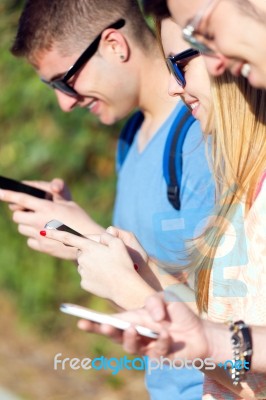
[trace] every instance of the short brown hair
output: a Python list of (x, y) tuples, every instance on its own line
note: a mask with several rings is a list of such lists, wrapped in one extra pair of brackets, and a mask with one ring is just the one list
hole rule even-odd
[(157, 20), (161, 20), (170, 17), (170, 13), (168, 8), (167, 5), (166, 0), (142, 0), (143, 8), (143, 9), (146, 14), (150, 14), (154, 16)]
[(83, 47), (106, 27), (120, 18), (124, 18), (126, 22), (124, 30), (130, 34), (140, 46), (146, 47), (146, 44), (151, 40), (152, 34), (140, 10), (137, 0), (27, 0), (20, 18), (16, 37), (11, 49), (12, 55), (25, 57), (31, 61), (34, 60), (35, 55), (44, 50), (50, 50), (55, 42), (63, 55), (68, 55)]

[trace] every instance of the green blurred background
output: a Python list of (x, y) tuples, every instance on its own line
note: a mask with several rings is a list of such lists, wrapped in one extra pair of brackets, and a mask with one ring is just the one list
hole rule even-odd
[[(115, 189), (115, 166), (114, 161), (117, 137), (121, 124), (106, 128), (85, 110), (77, 110), (68, 114), (62, 112), (57, 105), (54, 93), (41, 83), (31, 67), (24, 60), (16, 59), (8, 52), (16, 31), (17, 23), (23, 1), (7, 0), (0, 0), (0, 35), (1, 39), (0, 68), (0, 127), (1, 131), (0, 148), (0, 174), (17, 179), (50, 181), (53, 177), (61, 177), (68, 183), (74, 199), (98, 222), (106, 226), (111, 223), (111, 214)], [(74, 318), (61, 315), (58, 309), (59, 304), (64, 301), (86, 305), (99, 310), (109, 311), (113, 308), (105, 302), (81, 290), (79, 283), (79, 277), (72, 263), (55, 259), (30, 250), (26, 245), (26, 239), (18, 234), (17, 227), (11, 220), (11, 215), (6, 204), (0, 204), (0, 227), (1, 237), (0, 260), (0, 307), (8, 313), (5, 322), (14, 318), (15, 326), (11, 325), (9, 336), (15, 335), (7, 356), (12, 357), (12, 347), (24, 337), (31, 338), (30, 343), (37, 341), (38, 346), (56, 341), (75, 355), (89, 349), (90, 355), (101, 354), (108, 356), (121, 354), (121, 350), (105, 339), (84, 334), (76, 329)], [(122, 377), (98, 374), (93, 383), (114, 391), (116, 397), (131, 399), (130, 394), (127, 390), (127, 380), (133, 380), (131, 374)], [(0, 372), (0, 384), (8, 385), (25, 399), (43, 399), (34, 392), (34, 378), (27, 386), (28, 390), (18, 384), (22, 376), (18, 374), (15, 387), (4, 380), (2, 382)], [(55, 389), (44, 398), (58, 399), (69, 399), (68, 395)], [(5, 342), (3, 311), (0, 319), (2, 344)], [(142, 392), (142, 383), (134, 394)], [(4, 369), (6, 362), (1, 359), (0, 365)], [(102, 391), (98, 398), (105, 398)], [(75, 381), (74, 377), (73, 388), (75, 394)], [(31, 348), (33, 352), (37, 349)]]

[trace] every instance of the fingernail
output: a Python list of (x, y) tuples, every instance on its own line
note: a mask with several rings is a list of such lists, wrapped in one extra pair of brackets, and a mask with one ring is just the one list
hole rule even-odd
[(138, 265), (134, 263), (134, 268), (137, 272), (139, 270), (139, 266)]
[(86, 322), (83, 320), (79, 320), (77, 324), (78, 328), (82, 330), (86, 330)]
[(40, 232), (41, 237), (42, 236), (46, 236), (46, 232), (47, 231), (43, 230), (41, 231)]

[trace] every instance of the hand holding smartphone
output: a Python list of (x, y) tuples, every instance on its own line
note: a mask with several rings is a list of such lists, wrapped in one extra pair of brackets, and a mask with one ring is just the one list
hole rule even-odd
[(0, 188), (6, 190), (7, 190), (24, 193), (41, 199), (52, 200), (52, 196), (50, 193), (40, 189), (34, 187), (16, 180), (1, 176), (0, 177)]
[[(94, 322), (101, 324), (107, 324), (119, 329), (124, 330), (128, 329), (131, 325), (131, 323), (114, 317), (107, 314), (96, 312), (87, 308), (78, 305), (66, 303), (60, 305), (60, 310), (65, 313)], [(136, 324), (135, 328), (138, 333), (143, 336), (153, 339), (157, 339), (159, 335), (158, 333), (153, 331), (147, 328)]]

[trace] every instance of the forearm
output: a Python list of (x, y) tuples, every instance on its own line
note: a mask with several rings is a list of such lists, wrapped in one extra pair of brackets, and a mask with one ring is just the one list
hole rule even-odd
[[(172, 288), (175, 287), (175, 288), (179, 287), (184, 289), (185, 293), (189, 293), (189, 298), (187, 301), (191, 301), (191, 295), (193, 292), (193, 299), (194, 297), (194, 291), (186, 285), (186, 281), (185, 274), (182, 273), (178, 274), (171, 274), (166, 271), (160, 266), (158, 265), (156, 261), (149, 257), (147, 264), (141, 265), (138, 271), (140, 275), (154, 290), (159, 291), (163, 291), (163, 290), (167, 291)], [(183, 300), (186, 297), (183, 293), (183, 296), (180, 296)], [(180, 294), (177, 292), (178, 295)]]
[(110, 300), (114, 301), (117, 305), (125, 310), (131, 310), (141, 308), (145, 305), (146, 298), (152, 295), (157, 292), (151, 286), (140, 277), (132, 274), (132, 279), (128, 280), (127, 284), (119, 283), (120, 289), (118, 287), (115, 291), (114, 297)]
[(251, 328), (251, 332), (253, 347), (252, 363), (251, 368), (252, 371), (260, 373), (266, 373), (266, 360), (265, 362), (266, 356), (265, 342), (266, 332), (266, 327), (249, 327)]
[(81, 233), (85, 235), (99, 235), (105, 232), (105, 228), (100, 225), (96, 222), (88, 215), (87, 219), (86, 220), (82, 222), (81, 229)]
[(141, 266), (139, 272), (143, 279), (149, 283), (155, 290), (159, 291), (168, 287), (171, 285), (178, 283), (182, 283), (186, 282), (186, 278), (185, 274), (181, 273), (171, 274), (162, 268), (157, 261), (150, 257), (148, 257), (148, 261), (145, 265)]
[[(226, 393), (228, 389), (228, 396), (230, 399), (230, 392), (231, 392), (238, 396), (240, 396), (236, 398), (239, 398), (247, 400), (256, 400), (257, 398), (253, 390), (244, 382), (242, 382), (237, 385), (233, 385), (233, 382), (230, 376), (230, 374), (222, 368), (216, 367), (215, 370), (207, 371), (203, 371), (205, 374), (226, 388)], [(232, 359), (232, 355), (231, 357), (228, 359)]]
[(145, 265), (145, 269), (142, 268), (140, 273), (143, 278), (154, 290), (159, 291), (163, 291), (167, 302), (172, 295), (177, 296), (179, 300), (185, 303), (198, 315), (198, 310), (195, 299), (195, 293), (186, 283), (186, 274), (181, 272), (176, 274), (171, 274), (166, 271), (156, 263), (156, 261), (149, 257), (147, 265)]
[[(215, 363), (223, 362), (233, 359), (231, 340), (232, 335), (227, 325), (220, 323), (213, 323), (209, 321), (203, 321), (204, 330), (210, 347), (210, 355), (206, 355), (213, 359)], [(253, 352), (251, 368), (252, 372), (262, 373), (266, 373), (265, 352), (264, 350), (265, 346), (265, 337), (266, 329), (262, 327), (250, 327), (253, 345)], [(204, 371), (204, 373), (244, 399), (251, 400), (256, 400), (256, 395), (250, 387), (244, 381), (237, 385), (233, 385), (232, 379), (228, 375), (223, 368), (217, 368), (213, 371)], [(249, 370), (246, 374), (249, 375)]]
[(231, 332), (229, 331), (229, 327), (225, 324), (221, 323), (217, 323), (206, 320), (202, 320), (202, 322), (205, 333), (209, 347), (210, 354), (207, 354), (206, 357), (211, 357), (215, 363), (224, 362), (228, 360), (232, 359)]

